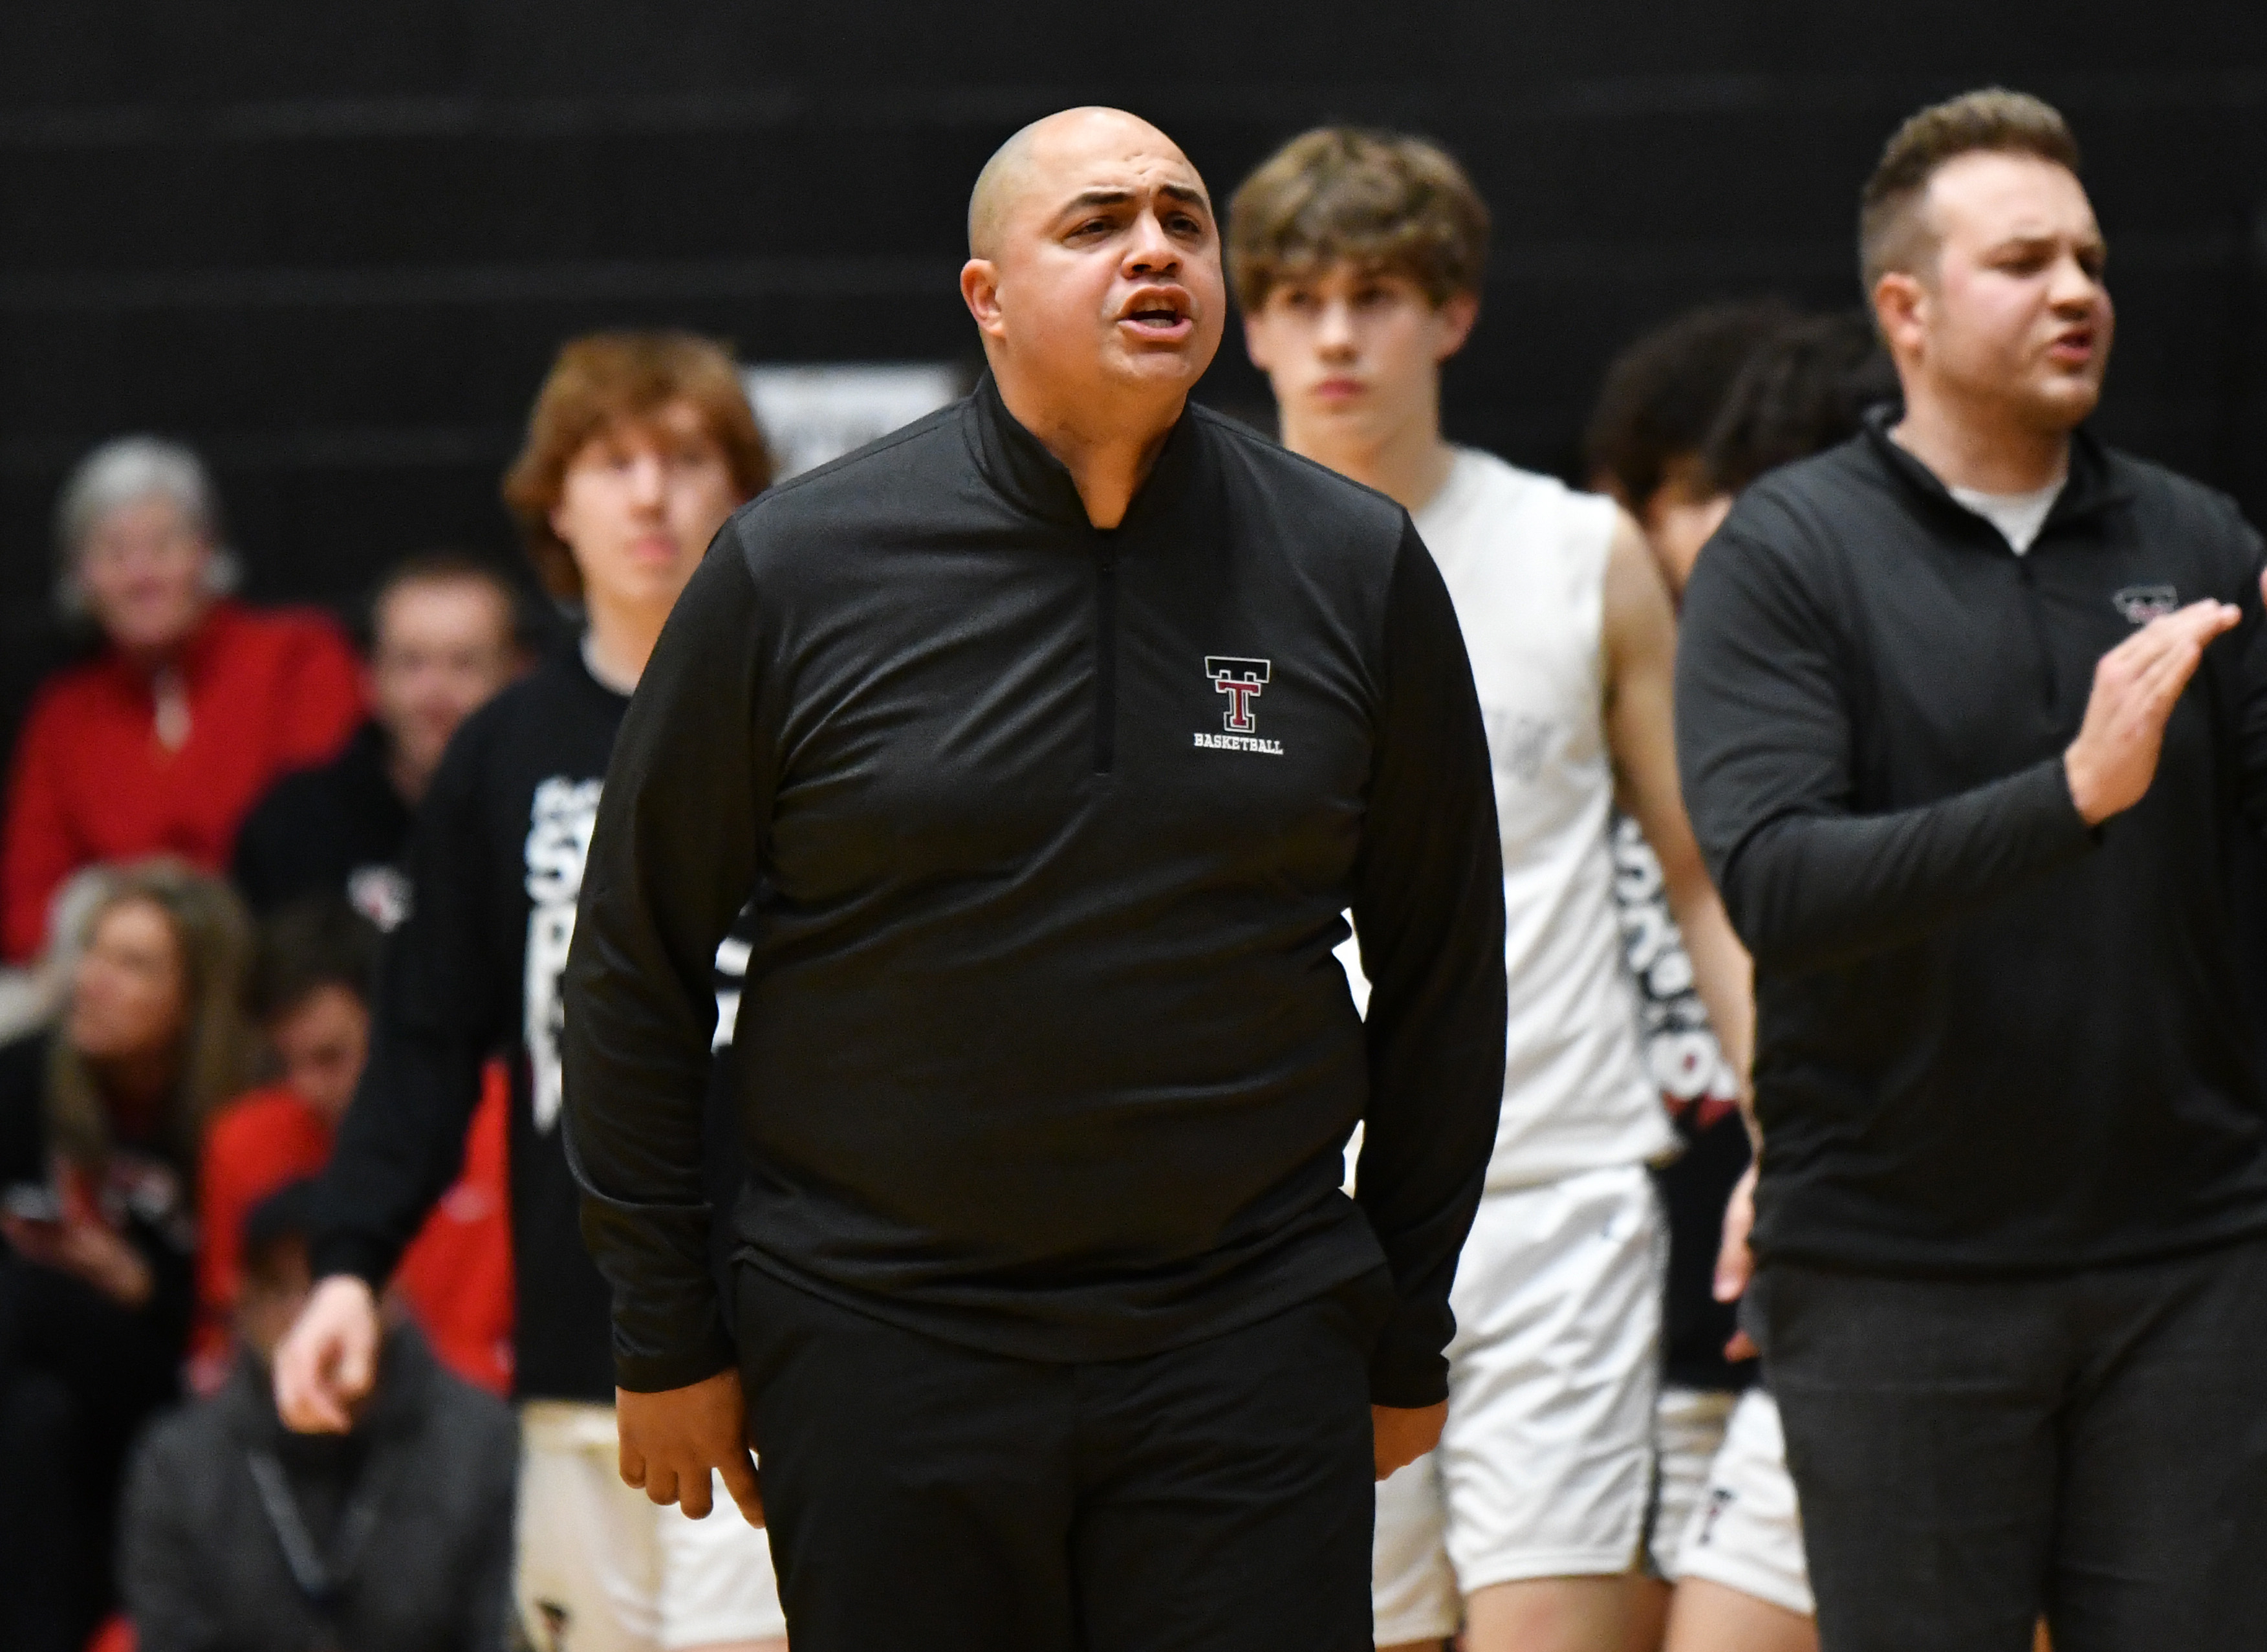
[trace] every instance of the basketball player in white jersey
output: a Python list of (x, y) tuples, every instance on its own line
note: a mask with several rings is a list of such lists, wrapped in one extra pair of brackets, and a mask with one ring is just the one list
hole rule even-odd
[(1657, 851), (1706, 1009), (1743, 1074), (1751, 1018), (1747, 962), (1703, 870), (1680, 800), (1670, 722), (1675, 620), (1657, 569), (1634, 522), (1614, 504), (1442, 438), (1438, 375), (1475, 323), (1487, 234), (1486, 209), (1455, 161), (1428, 143), (1393, 135), (1324, 128), (1293, 141), (1246, 180), (1231, 206), (1229, 252), (1252, 359), (1272, 380), (1286, 445), (1390, 496), (1409, 509), (1454, 598), (1487, 723), (1505, 864), (1510, 1007), (1505, 1098), (1486, 1191), (1455, 1283), (1449, 1417), (1441, 1446), (1381, 1486), (1373, 1575), (1376, 1643), (1382, 1648), (1431, 1648), (1461, 1633), (1466, 1652), (1618, 1652), (1630, 1629), (1632, 1578), (1650, 1494), (1664, 1237), (1647, 1164), (1674, 1147), (1656, 1082), (1640, 1054), (1638, 1006), (1620, 951), (1607, 821), (1617, 793)]

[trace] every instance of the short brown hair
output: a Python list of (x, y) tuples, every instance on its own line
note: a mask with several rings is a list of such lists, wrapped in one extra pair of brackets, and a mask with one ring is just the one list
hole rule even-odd
[(335, 893), (296, 901), (259, 921), (245, 992), (246, 1009), (255, 1023), (270, 1024), (298, 1010), (324, 988), (340, 987), (366, 1006), (371, 999), (381, 936), (374, 925)]
[(1919, 209), (1930, 181), (1948, 162), (1972, 152), (2026, 154), (2063, 167), (2075, 174), (2080, 171), (2080, 147), (2062, 115), (2046, 102), (2026, 93), (1992, 87), (1974, 91), (1921, 110), (1908, 119), (1891, 137), (1861, 194), (1859, 244), (1861, 278), (1868, 296), (1882, 275), (1894, 270), (1911, 272), (1930, 254), (1926, 229)]
[(586, 444), (612, 426), (646, 419), (673, 400), (687, 401), (701, 413), (743, 497), (752, 497), (769, 483), (772, 464), (730, 352), (717, 342), (684, 332), (624, 332), (589, 334), (564, 344), (537, 396), (523, 449), (504, 476), (503, 493), (542, 583), (552, 595), (566, 601), (581, 597), (581, 579), (570, 553), (553, 531), (549, 519), (561, 497), (566, 469)]
[(1402, 134), (1336, 126), (1315, 128), (1290, 141), (1246, 178), (1230, 200), (1227, 254), (1238, 299), (1247, 313), (1257, 313), (1276, 283), (1344, 261), (1413, 280), (1435, 306), (1459, 294), (1478, 295), (1482, 287), (1489, 237), (1489, 212), (1463, 169), (1448, 152), (1427, 140)]
[(523, 608), (523, 591), (508, 571), (486, 556), (447, 547), (416, 552), (387, 567), (356, 614), (356, 639), (367, 656), (376, 654), (385, 609), (397, 593), (414, 586), (464, 584), (483, 586), (495, 597), (504, 622), (506, 646), (525, 645), (529, 627)]

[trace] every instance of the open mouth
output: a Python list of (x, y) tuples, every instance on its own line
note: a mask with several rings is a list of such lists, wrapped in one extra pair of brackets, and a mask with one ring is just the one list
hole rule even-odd
[(1193, 328), (1187, 299), (1185, 294), (1167, 290), (1149, 290), (1134, 294), (1120, 312), (1120, 322), (1146, 336), (1165, 339), (1179, 336)]

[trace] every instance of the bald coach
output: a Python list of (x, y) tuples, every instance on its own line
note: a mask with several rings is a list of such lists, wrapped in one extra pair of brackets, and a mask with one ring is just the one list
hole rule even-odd
[[(613, 1289), (623, 1474), (657, 1500), (705, 1512), (713, 1473), (771, 1533), (796, 1650), (1368, 1648), (1371, 1479), (1427, 1448), (1441, 1425), (1449, 1283), (1492, 1147), (1503, 1055), (1502, 904), (1486, 746), (1458, 630), (1439, 576), (1401, 509), (1187, 401), (1220, 343), (1226, 301), (1210, 194), (1169, 137), (1125, 113), (1078, 108), (1017, 132), (978, 180), (961, 286), (991, 370), (965, 400), (761, 497), (727, 525), (664, 634), (623, 725), (593, 839), (567, 987), (566, 1107), (590, 1245)], [(711, 1271), (701, 1127), (716, 944), (752, 892), (760, 915), (734, 1047), (748, 1191), (730, 1215), (737, 1314), (726, 1316)], [(1350, 910), (1374, 991), (1365, 1023), (1332, 955)], [(1342, 1144), (1366, 1120), (1357, 1195), (1340, 1193)]]

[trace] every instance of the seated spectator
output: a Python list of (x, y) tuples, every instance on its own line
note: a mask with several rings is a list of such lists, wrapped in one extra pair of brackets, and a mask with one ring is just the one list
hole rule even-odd
[(80, 865), (168, 853), (207, 871), (224, 869), (244, 815), (278, 775), (335, 754), (362, 716), (360, 669), (342, 630), (330, 619), (307, 612), (256, 612), (222, 597), (230, 566), (221, 549), (211, 482), (195, 456), (178, 447), (138, 437), (108, 444), (84, 459), (66, 485), (58, 511), (62, 605), (100, 633), (97, 656), (54, 676), (37, 695), (17, 750), (0, 851), (0, 951), (19, 962), (40, 951), (53, 891)]
[(335, 759), (279, 779), (253, 810), (237, 840), (231, 876), (259, 914), (310, 895), (341, 895), (382, 930), (391, 931), (407, 914), (409, 893), (404, 861), (412, 814), (458, 725), (515, 675), (522, 663), (517, 639), (517, 596), (501, 573), (466, 556), (435, 554), (409, 559), (389, 573), (372, 598), (368, 682), (372, 716)]
[(234, 1312), (238, 1349), (233, 1372), (219, 1393), (159, 1422), (135, 1456), (121, 1520), (120, 1588), (142, 1652), (495, 1652), (504, 1645), (517, 1457), (516, 1425), (503, 1403), (459, 1381), (437, 1364), (413, 1325), (392, 1323), (380, 1347), (375, 1390), (348, 1435), (297, 1435), (282, 1428), (273, 1402), (268, 1360), (311, 1288), (306, 1244), (315, 1185), (304, 1179), (288, 1184), (252, 1209), (240, 1234), (244, 1285)]
[[(199, 1171), (199, 1207), (203, 1238), (198, 1262), (198, 1387), (208, 1390), (226, 1373), (239, 1282), (238, 1232), (249, 1209), (279, 1187), (319, 1171), (328, 1160), (335, 1129), (354, 1094), (369, 1052), (370, 988), (378, 941), (374, 928), (334, 896), (290, 905), (261, 924), (246, 1005), (275, 1054), (278, 1080), (219, 1109), (206, 1133)], [(437, 1207), (404, 1258), (393, 1283), (442, 1360), (458, 1375), (500, 1394), (510, 1391), (512, 1281), (505, 1189), (505, 1087), (501, 1072), (492, 1076), (458, 1183)]]
[(199, 1127), (213, 1104), (241, 1087), (248, 1044), (239, 1012), (246, 924), (226, 885), (171, 862), (150, 862), (114, 870), (90, 919), (57, 1028), (0, 1048), (0, 1644), (12, 1652), (76, 1652), (108, 1604), (114, 1499), (126, 1447), (150, 1413), (174, 1398), (194, 1303), (189, 1180)]

